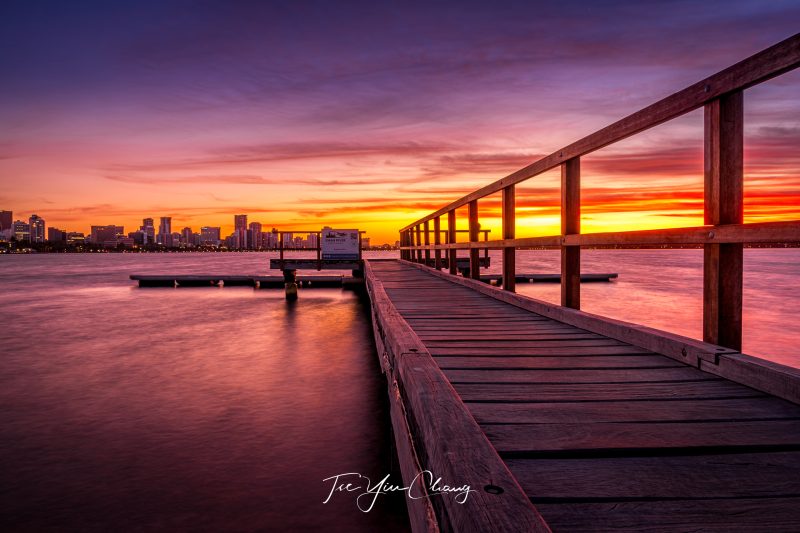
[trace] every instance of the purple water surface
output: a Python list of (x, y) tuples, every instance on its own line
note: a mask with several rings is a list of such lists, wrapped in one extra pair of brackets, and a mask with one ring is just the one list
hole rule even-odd
[(258, 530), (404, 531), (408, 528), (403, 495), (383, 496), (369, 514), (357, 510), (354, 499), (340, 496), (323, 505), (330, 488), (322, 479), (344, 472), (360, 472), (376, 481), (391, 472), (398, 482), (384, 383), (373, 346), (367, 306), (355, 293), (336, 289), (306, 290), (294, 306), (284, 302), (282, 291), (245, 288), (138, 289), (127, 277), (132, 272), (189, 272), (264, 273), (267, 264), (265, 254), (76, 254), (0, 257), (0, 518), (5, 530), (171, 530), (243, 531)]

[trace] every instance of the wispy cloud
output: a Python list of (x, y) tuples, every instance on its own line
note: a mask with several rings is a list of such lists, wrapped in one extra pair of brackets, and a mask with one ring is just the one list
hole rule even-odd
[(255, 175), (221, 175), (161, 176), (155, 177), (142, 174), (136, 175), (132, 174), (126, 175), (103, 175), (103, 178), (111, 181), (141, 185), (152, 185), (157, 186), (169, 184), (199, 185), (204, 184), (251, 185), (271, 186), (282, 184), (305, 185), (323, 187), (353, 186), (360, 185), (371, 185), (391, 183), (402, 183), (407, 180), (387, 180), (383, 178), (366, 179), (360, 178), (312, 179), (305, 179), (288, 177), (278, 178), (267, 178)]
[(269, 185), (275, 183), (260, 176), (250, 175), (204, 175), (173, 177), (165, 176), (161, 177), (143, 176), (103, 175), (105, 179), (118, 182), (145, 185), (182, 184), (234, 184), (257, 185)]

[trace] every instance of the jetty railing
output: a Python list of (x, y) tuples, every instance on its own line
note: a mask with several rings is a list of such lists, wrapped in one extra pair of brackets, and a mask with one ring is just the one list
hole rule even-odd
[[(800, 66), (800, 33), (787, 39), (581, 139), (507, 176), (477, 190), (400, 229), (401, 258), (422, 263), (422, 252), (435, 254), (434, 268), (442, 269), (442, 253), (448, 254), (450, 273), (455, 275), (457, 249), (468, 249), (470, 256), (470, 277), (479, 279), (479, 250), (502, 249), (502, 286), (509, 291), (515, 291), (515, 250), (520, 247), (557, 246), (561, 251), (561, 305), (580, 310), (580, 251), (582, 246), (704, 245), (703, 341), (741, 351), (742, 328), (743, 245), (758, 243), (766, 246), (800, 242), (800, 220), (744, 224), (743, 196), (744, 184), (743, 157), (743, 91)], [(580, 234), (580, 157), (679, 117), (700, 107), (704, 107), (704, 226), (651, 230)], [(515, 185), (557, 167), (561, 167), (561, 235), (516, 238), (515, 219)], [(478, 199), (502, 191), (502, 239), (479, 241)], [(456, 242), (456, 210), (467, 205), (469, 242)], [(441, 219), (447, 217), (446, 242), (442, 242)], [(430, 244), (430, 220), (433, 224), (434, 243)]]

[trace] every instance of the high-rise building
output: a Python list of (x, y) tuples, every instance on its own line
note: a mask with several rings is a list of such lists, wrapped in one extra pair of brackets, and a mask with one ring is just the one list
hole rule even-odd
[(171, 227), (171, 217), (161, 217), (157, 241), (158, 243), (167, 247), (173, 246), (172, 232)]
[(7, 230), (12, 229), (13, 221), (13, 215), (12, 211), (0, 211), (0, 233)]
[(221, 227), (201, 227), (200, 240), (200, 245), (208, 245), (219, 246), (221, 237)]
[(117, 235), (121, 233), (123, 229), (121, 226), (111, 225), (107, 225), (103, 226), (91, 226), (91, 242), (98, 245), (112, 248), (116, 246), (117, 242)]
[(189, 246), (193, 246), (196, 244), (193, 239), (193, 230), (189, 227), (184, 227), (181, 231), (181, 244)]
[(263, 248), (262, 235), (262, 224), (258, 222), (253, 222), (249, 224), (249, 232), (248, 238), (249, 248), (256, 250)]
[(47, 230), (47, 240), (50, 242), (66, 242), (67, 238), (67, 234), (65, 230), (61, 230), (50, 226)]
[(273, 249), (277, 248), (277, 234), (270, 232), (262, 232), (262, 247), (266, 249)]
[(30, 241), (30, 225), (23, 221), (14, 221), (12, 225), (13, 231), (13, 237), (18, 241)]
[(29, 219), (30, 233), (30, 242), (35, 243), (43, 243), (46, 239), (46, 231), (44, 219), (35, 214), (32, 214)]
[(237, 248), (247, 248), (247, 215), (234, 215), (234, 223), (235, 230), (234, 232), (237, 236)]
[(143, 244), (153, 244), (156, 242), (155, 235), (154, 219), (150, 218), (144, 218), (140, 230), (143, 234), (142, 238), (143, 240)]
[(128, 232), (128, 238), (131, 239), (134, 244), (140, 246), (145, 244), (146, 237), (146, 233), (141, 229), (134, 232)]

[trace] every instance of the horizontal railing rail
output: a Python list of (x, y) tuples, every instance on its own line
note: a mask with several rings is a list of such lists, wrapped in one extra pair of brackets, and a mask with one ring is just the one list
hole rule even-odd
[[(800, 33), (785, 40), (587, 136), (507, 176), (464, 196), (400, 229), (401, 257), (406, 260), (429, 264), (432, 251), (434, 256), (433, 268), (443, 269), (442, 253), (447, 255), (450, 273), (455, 275), (458, 249), (470, 250), (470, 277), (479, 280), (479, 250), (503, 249), (503, 289), (515, 291), (515, 249), (529, 247), (559, 247), (561, 251), (561, 305), (580, 310), (580, 248), (586, 246), (702, 245), (704, 249), (703, 327), (704, 341), (741, 351), (742, 318), (743, 244), (775, 245), (800, 242), (800, 221), (751, 223), (744, 225), (743, 118), (743, 93), (746, 89), (797, 68), (800, 64)], [(704, 226), (651, 230), (580, 234), (580, 160), (583, 156), (702, 107), (704, 111)], [(561, 235), (516, 238), (515, 217), (515, 185), (557, 167), (561, 167)], [(502, 239), (489, 241), (487, 230), (479, 229), (478, 200), (498, 192), (502, 192)], [(468, 230), (456, 230), (456, 209), (468, 206)], [(469, 232), (468, 242), (457, 242), (456, 233)], [(447, 216), (447, 229), (441, 230), (442, 216)], [(478, 240), (482, 231), (485, 239)]]

